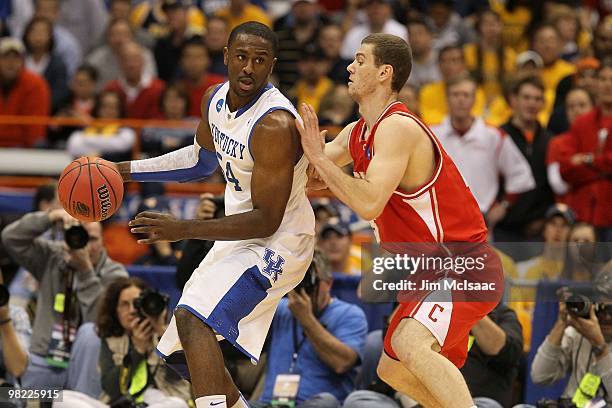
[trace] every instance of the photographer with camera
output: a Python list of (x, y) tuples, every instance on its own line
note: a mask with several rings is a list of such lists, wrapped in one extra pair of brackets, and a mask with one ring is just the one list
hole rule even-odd
[[(29, 388), (54, 387), (68, 388), (71, 383), (68, 373), (68, 363), (78, 368), (90, 366), (71, 353), (77, 330), (84, 322), (94, 321), (96, 314), (96, 301), (105, 286), (115, 278), (128, 275), (125, 268), (107, 257), (102, 240), (102, 228), (100, 223), (85, 223), (81, 225), (61, 208), (48, 211), (39, 211), (27, 214), (22, 218), (6, 227), (2, 232), (2, 241), (7, 251), (18, 263), (29, 271), (39, 283), (39, 289), (30, 350), (31, 354), (28, 368), (22, 378), (22, 386)], [(65, 228), (65, 242), (49, 240), (41, 235), (54, 226)], [(91, 358), (87, 353), (83, 353), (82, 358)], [(80, 373), (72, 369), (76, 379)]]
[[(322, 253), (315, 249), (314, 258), (302, 282), (279, 303), (272, 325), (264, 390), (260, 401), (251, 406), (256, 407), (265, 407), (269, 405), (306, 408), (310, 407), (325, 408), (336, 408), (355, 387), (356, 367), (360, 362), (367, 332), (367, 321), (364, 313), (359, 307), (331, 297), (330, 291), (333, 279), (327, 261)], [(277, 391), (292, 389), (289, 394)]]
[(612, 355), (610, 351), (612, 346), (612, 270), (603, 270), (594, 279), (594, 302), (584, 295), (563, 293), (563, 301), (559, 303), (559, 313), (556, 323), (538, 350), (531, 368), (531, 376), (534, 383), (541, 384), (552, 384), (562, 379), (570, 372), (570, 378), (561, 397), (573, 401), (575, 405), (580, 407), (590, 400), (604, 399), (607, 405), (612, 403)]
[(123, 408), (149, 407), (154, 408), (187, 408), (187, 402), (190, 398), (190, 385), (162, 362), (154, 351), (159, 338), (165, 332), (168, 312), (168, 297), (150, 288), (142, 279), (121, 277), (112, 282), (101, 297), (97, 321), (98, 334), (102, 340), (99, 361), (103, 395), (97, 400), (80, 393), (69, 391), (64, 392), (64, 401), (54, 405), (61, 408), (102, 407)]
[[(4, 386), (13, 387), (18, 378), (25, 372), (28, 362), (28, 354), (27, 350), (30, 344), (31, 330), (29, 318), (24, 309), (20, 307), (8, 305), (9, 299), (9, 292), (3, 281), (2, 271), (0, 269), (0, 386)], [(0, 406), (4, 406), (1, 402)], [(13, 405), (5, 405), (8, 407)]]

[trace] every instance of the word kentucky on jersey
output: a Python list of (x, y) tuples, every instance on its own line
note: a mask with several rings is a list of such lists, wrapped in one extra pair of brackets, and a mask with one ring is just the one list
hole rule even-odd
[(218, 129), (215, 124), (211, 123), (212, 134), (214, 142), (225, 154), (229, 155), (234, 158), (244, 159), (244, 151), (246, 146), (243, 144), (238, 142)]

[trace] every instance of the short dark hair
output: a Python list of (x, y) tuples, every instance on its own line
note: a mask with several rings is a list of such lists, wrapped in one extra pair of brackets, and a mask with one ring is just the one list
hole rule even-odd
[(408, 28), (411, 26), (423, 26), (427, 31), (431, 33), (432, 29), (430, 25), (422, 18), (412, 18), (407, 21), (406, 26)]
[(229, 48), (233, 42), (239, 34), (243, 34), (252, 35), (259, 37), (269, 42), (272, 47), (273, 55), (275, 57), (277, 53), (278, 47), (278, 39), (275, 33), (267, 26), (261, 23), (253, 21), (250, 21), (239, 25), (232, 30), (229, 36), (228, 43)]
[(525, 76), (520, 76), (514, 80), (510, 88), (510, 93), (513, 95), (518, 95), (523, 86), (527, 85), (531, 85), (537, 88), (544, 93), (545, 89), (544, 85), (541, 79), (537, 76), (531, 75)]
[(385, 64), (393, 66), (393, 74), (391, 87), (394, 92), (399, 92), (406, 82), (411, 72), (412, 66), (412, 58), (410, 46), (406, 41), (399, 37), (389, 34), (378, 33), (368, 35), (362, 40), (361, 44), (373, 44), (373, 53), (376, 65), (379, 66)]
[(463, 49), (460, 45), (456, 44), (447, 44), (440, 49), (438, 53), (438, 61), (440, 61), (443, 55), (448, 52), (452, 51), (457, 50), (461, 52), (463, 58), (465, 58)]
[(473, 83), (475, 87), (478, 87), (478, 84), (476, 80), (468, 73), (463, 73), (452, 78), (448, 81), (446, 82), (446, 86), (445, 86), (447, 93), (450, 89), (450, 88), (460, 83), (465, 82), (469, 82)]
[(133, 286), (140, 288), (141, 290), (145, 290), (148, 286), (142, 279), (135, 277), (119, 277), (110, 283), (99, 299), (98, 306), (98, 311), (96, 323), (99, 338), (117, 337), (122, 336), (125, 332), (119, 321), (117, 313), (117, 308), (120, 296), (123, 290)]
[(99, 73), (97, 69), (93, 66), (89, 64), (82, 64), (76, 69), (76, 73), (82, 72), (86, 74), (92, 81), (97, 82), (97, 81), (99, 77)]
[(38, 187), (35, 193), (33, 207), (33, 211), (40, 211), (40, 206), (43, 201), (50, 202), (54, 201), (57, 195), (57, 183), (53, 182), (48, 184), (42, 185)]

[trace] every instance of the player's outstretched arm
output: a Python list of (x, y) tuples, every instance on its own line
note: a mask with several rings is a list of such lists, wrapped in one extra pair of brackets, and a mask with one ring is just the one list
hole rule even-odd
[(361, 217), (366, 220), (373, 220), (380, 214), (393, 192), (399, 185), (406, 171), (410, 153), (413, 149), (414, 138), (409, 136), (422, 131), (415, 122), (398, 115), (393, 115), (382, 121), (378, 127), (374, 148), (376, 153), (368, 168), (367, 173), (363, 179), (358, 179), (348, 175), (330, 159), (326, 155), (318, 140), (319, 129), (317, 116), (311, 106), (302, 104), (300, 111), (304, 124), (297, 124), (301, 137), (302, 147), (310, 162), (320, 177), (337, 197), (351, 208)]
[(194, 140), (194, 144), (154, 158), (117, 163), (118, 169), (124, 181), (157, 182), (183, 182), (199, 180), (212, 174), (218, 166), (218, 161), (216, 155), (208, 120), (208, 102), (217, 86), (212, 86), (206, 92), (202, 99), (201, 114), (202, 118), (198, 126)]
[(160, 214), (149, 212), (142, 213), (130, 222), (131, 232), (145, 234), (149, 237), (138, 241), (145, 244), (161, 241), (175, 241), (185, 239), (224, 240), (238, 240), (268, 237), (275, 233), (281, 223), (292, 188), (294, 165), (298, 156), (299, 138), (292, 117), (288, 112), (279, 110), (269, 114), (260, 121), (251, 137), (251, 149), (254, 159), (254, 165), (251, 181), (251, 197), (254, 208), (250, 211), (212, 220), (178, 220), (169, 214)]

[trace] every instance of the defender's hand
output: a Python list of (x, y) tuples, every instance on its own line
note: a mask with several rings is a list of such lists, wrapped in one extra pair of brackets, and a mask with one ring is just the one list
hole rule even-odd
[(319, 132), (318, 118), (312, 106), (303, 103), (300, 107), (300, 113), (303, 123), (296, 119), (295, 123), (301, 137), (301, 143), (305, 154), (310, 162), (319, 157), (324, 156), (325, 135), (328, 131)]
[(168, 241), (173, 242), (181, 240), (185, 238), (184, 234), (185, 224), (183, 220), (179, 220), (171, 214), (146, 211), (136, 215), (135, 219), (129, 222), (131, 232), (137, 234), (145, 234), (148, 238), (140, 239), (136, 242), (143, 244), (151, 244), (160, 241)]

